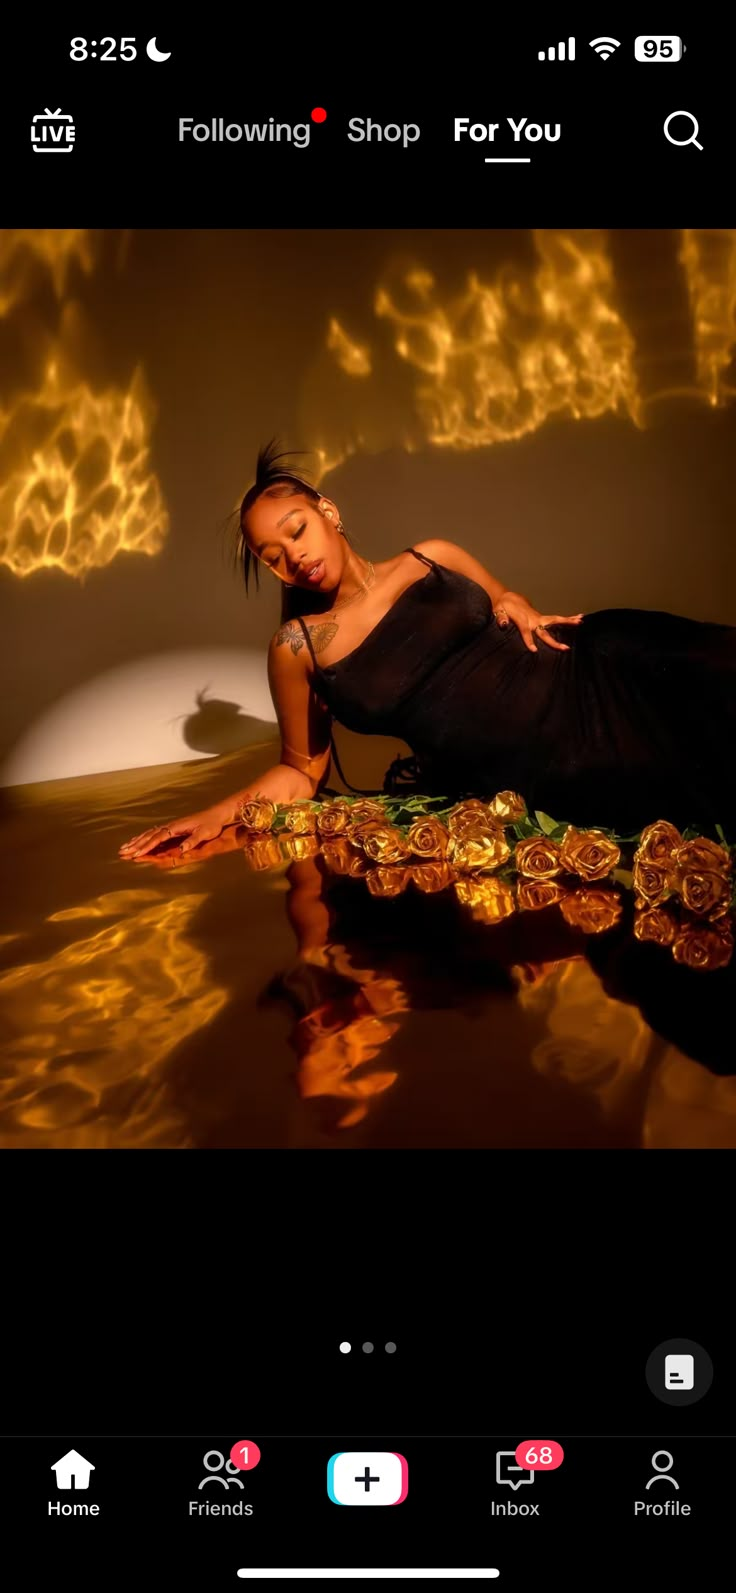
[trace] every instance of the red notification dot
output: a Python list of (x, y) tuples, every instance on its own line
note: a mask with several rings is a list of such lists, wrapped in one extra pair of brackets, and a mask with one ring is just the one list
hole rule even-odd
[(249, 1470), (257, 1466), (261, 1458), (260, 1448), (252, 1440), (239, 1440), (232, 1446), (229, 1458), (238, 1469)]
[(518, 1465), (531, 1471), (550, 1471), (556, 1469), (561, 1465), (564, 1458), (564, 1452), (561, 1445), (555, 1441), (545, 1440), (526, 1440), (519, 1444), (515, 1452), (515, 1458)]
[(327, 117), (327, 110), (321, 107), (316, 107), (311, 112), (311, 120), (317, 123), (323, 123)]

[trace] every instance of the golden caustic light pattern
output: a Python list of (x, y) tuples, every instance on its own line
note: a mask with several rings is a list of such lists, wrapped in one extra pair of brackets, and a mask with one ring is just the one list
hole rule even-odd
[(70, 268), (76, 260), (86, 273), (90, 273), (94, 263), (92, 239), (89, 229), (7, 229), (0, 229), (0, 317), (4, 316), (33, 292), (38, 267), (47, 270), (51, 277), (56, 297), (61, 299), (65, 293)]
[(691, 302), (697, 379), (714, 408), (736, 392), (732, 375), (730, 383), (727, 374), (732, 364), (736, 337), (736, 229), (683, 229), (679, 258), (686, 275)]
[(399, 294), (381, 286), (375, 300), (375, 314), (390, 320), (396, 352), (419, 372), (414, 399), (428, 439), (432, 445), (468, 449), (522, 436), (537, 429), (552, 414), (589, 418), (621, 409), (639, 423), (639, 402), (634, 362), (634, 340), (616, 307), (613, 272), (603, 232), (591, 230), (579, 232), (534, 231), (539, 264), (533, 273), (505, 268), (494, 283), (485, 282), (471, 271), (464, 294), (443, 303), (432, 274), (419, 270), (409, 273)]
[[(393, 355), (406, 367), (407, 387), (386, 362), (386, 350), (353, 343), (332, 318), (325, 344), (334, 361), (347, 376), (371, 374), (376, 380), (352, 386), (341, 385), (338, 404), (318, 389), (314, 397), (323, 401), (323, 416), (316, 450), (324, 474), (356, 452), (401, 446), (410, 452), (429, 446), (466, 450), (522, 438), (539, 429), (548, 418), (592, 419), (615, 412), (643, 429), (651, 402), (672, 395), (719, 404), (736, 392), (729, 375), (736, 339), (736, 229), (684, 230), (679, 236), (679, 260), (691, 308), (695, 382), (675, 391), (642, 391), (636, 369), (651, 371), (652, 362), (624, 317), (606, 230), (536, 229), (531, 234), (538, 261), (531, 268), (508, 259), (494, 274), (468, 268), (463, 291), (445, 295), (433, 273), (421, 264), (386, 275), (375, 291), (373, 311), (387, 329)], [(389, 377), (378, 392), (378, 372)]]
[[(52, 914), (48, 923), (78, 920), (85, 933), (43, 961), (19, 966), (0, 977), (0, 996), (5, 1014), (4, 1076), (0, 1088), (0, 1146), (99, 1148), (109, 1146), (186, 1145), (189, 1137), (184, 1123), (167, 1104), (163, 1066), (175, 1046), (213, 1020), (227, 1001), (227, 992), (211, 983), (207, 958), (187, 938), (187, 931), (205, 896), (189, 894), (166, 901), (154, 890), (108, 892), (96, 900)], [(101, 919), (113, 920), (100, 927), (89, 924)]]
[(127, 392), (114, 388), (96, 394), (84, 380), (64, 381), (54, 359), (47, 366), (41, 391), (21, 394), (8, 412), (0, 410), (0, 561), (21, 577), (47, 567), (78, 578), (108, 564), (121, 552), (152, 554), (159, 552), (170, 526), (157, 477), (149, 465), (149, 442), (153, 408), (140, 370), (135, 372)]
[[(637, 386), (634, 339), (616, 305), (614, 274), (604, 231), (590, 229), (579, 231), (536, 230), (533, 235), (539, 263), (532, 271), (510, 263), (500, 268), (493, 282), (470, 269), (464, 291), (445, 299), (432, 273), (420, 265), (378, 285), (374, 301), (375, 316), (387, 323), (395, 355), (411, 369), (415, 378), (402, 436), (392, 439), (411, 450), (426, 445), (467, 450), (521, 437), (539, 428), (552, 414), (588, 419), (612, 410), (627, 414), (637, 425), (642, 423), (641, 401)], [(360, 360), (346, 357), (345, 347), (354, 348), (332, 319), (326, 342), (340, 368), (349, 375), (366, 375), (371, 367), (370, 350), (360, 348)], [(336, 445), (323, 439), (321, 459), (334, 469)]]
[(353, 341), (334, 316), (329, 323), (327, 339), (327, 348), (333, 354), (338, 365), (349, 375), (361, 377), (369, 375), (372, 369), (370, 353), (368, 347)]

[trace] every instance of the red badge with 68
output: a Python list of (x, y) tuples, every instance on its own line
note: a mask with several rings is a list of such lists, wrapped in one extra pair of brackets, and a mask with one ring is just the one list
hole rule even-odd
[(526, 1440), (518, 1445), (515, 1452), (515, 1458), (518, 1465), (531, 1471), (552, 1471), (560, 1466), (564, 1458), (564, 1452), (561, 1445), (555, 1441), (547, 1440)]

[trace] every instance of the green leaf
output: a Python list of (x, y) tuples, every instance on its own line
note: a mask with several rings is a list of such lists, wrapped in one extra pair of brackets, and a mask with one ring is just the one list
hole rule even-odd
[(547, 814), (536, 810), (534, 816), (539, 827), (546, 836), (551, 836), (560, 823)]
[(718, 822), (715, 826), (716, 831), (720, 840), (722, 844), (727, 845), (725, 834), (723, 828)]

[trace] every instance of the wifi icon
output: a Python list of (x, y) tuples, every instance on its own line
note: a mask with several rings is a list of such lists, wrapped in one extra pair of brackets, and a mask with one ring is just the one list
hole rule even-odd
[(601, 59), (608, 59), (620, 45), (620, 41), (610, 38), (603, 37), (590, 41), (590, 47), (594, 49)]

